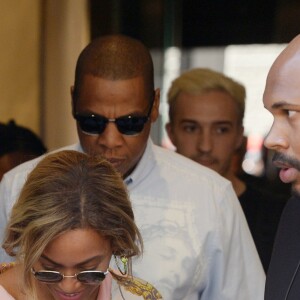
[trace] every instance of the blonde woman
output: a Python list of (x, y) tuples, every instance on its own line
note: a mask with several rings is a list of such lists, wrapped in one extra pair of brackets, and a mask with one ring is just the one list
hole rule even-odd
[[(3, 265), (4, 272), (0, 275), (0, 299), (75, 300), (146, 299), (162, 299), (157, 290), (148, 283), (131, 276), (130, 263), (132, 257), (141, 254), (142, 246), (142, 240), (139, 232), (135, 224), (131, 204), (121, 177), (108, 162), (101, 158), (94, 157), (74, 151), (61, 151), (47, 156), (39, 163), (31, 173), (12, 211), (11, 218), (8, 224), (3, 247), (9, 255), (16, 257), (16, 264)], [(113, 271), (109, 266), (113, 256), (120, 271)]]

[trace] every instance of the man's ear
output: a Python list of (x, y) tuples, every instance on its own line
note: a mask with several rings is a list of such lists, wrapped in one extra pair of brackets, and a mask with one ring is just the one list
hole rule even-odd
[(73, 84), (70, 88), (71, 100), (72, 114), (74, 117), (75, 113), (75, 107), (74, 92), (74, 87)]
[(160, 90), (158, 87), (154, 92), (154, 101), (152, 109), (150, 116), (151, 122), (155, 122), (157, 119), (159, 115), (160, 96)]

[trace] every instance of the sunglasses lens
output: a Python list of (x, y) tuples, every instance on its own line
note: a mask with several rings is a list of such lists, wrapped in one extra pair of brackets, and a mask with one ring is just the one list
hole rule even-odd
[(141, 117), (127, 116), (129, 117), (119, 118), (116, 121), (116, 122), (118, 129), (122, 134), (129, 135), (135, 135), (139, 133), (143, 130), (144, 126), (144, 124), (148, 121), (148, 117)]
[(63, 278), (63, 276), (59, 273), (51, 271), (47, 272), (48, 271), (43, 271), (39, 272), (35, 272), (34, 277), (40, 281), (48, 283), (53, 283), (60, 282)]
[(95, 135), (102, 134), (106, 126), (107, 120), (104, 118), (92, 116), (77, 116), (76, 118), (82, 131), (88, 134)]
[(77, 280), (78, 280), (83, 283), (90, 284), (98, 284), (102, 282), (105, 278), (105, 273), (100, 271), (85, 271), (77, 274)]
[(103, 133), (105, 129), (108, 122), (115, 122), (120, 133), (127, 135), (135, 135), (140, 133), (143, 129), (145, 124), (149, 118), (146, 116), (129, 116), (121, 117), (114, 119), (109, 119), (99, 116), (92, 115), (90, 116), (86, 116), (76, 115), (75, 118), (77, 121), (82, 132), (91, 135), (98, 135)]

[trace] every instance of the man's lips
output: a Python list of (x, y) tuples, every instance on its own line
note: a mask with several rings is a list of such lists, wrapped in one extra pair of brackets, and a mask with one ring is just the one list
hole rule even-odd
[(291, 167), (288, 163), (285, 163), (281, 161), (277, 160), (273, 160), (272, 163), (273, 163), (275, 167), (282, 169), (292, 168)]
[(106, 160), (110, 162), (112, 165), (117, 166), (121, 164), (124, 160), (125, 159), (117, 158), (106, 158)]
[(288, 164), (278, 161), (273, 161), (273, 163), (276, 167), (280, 169), (279, 176), (282, 182), (286, 183), (290, 183), (295, 181), (297, 178), (299, 174), (298, 170)]
[(207, 159), (195, 158), (194, 160), (198, 163), (205, 166), (209, 166), (214, 164), (215, 162), (215, 160), (211, 159)]

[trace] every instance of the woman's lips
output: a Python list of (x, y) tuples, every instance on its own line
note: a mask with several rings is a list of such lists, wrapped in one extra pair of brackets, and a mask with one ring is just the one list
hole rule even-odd
[(56, 291), (57, 294), (59, 299), (64, 300), (81, 300), (82, 293), (81, 292), (71, 293), (65, 293), (58, 291)]

